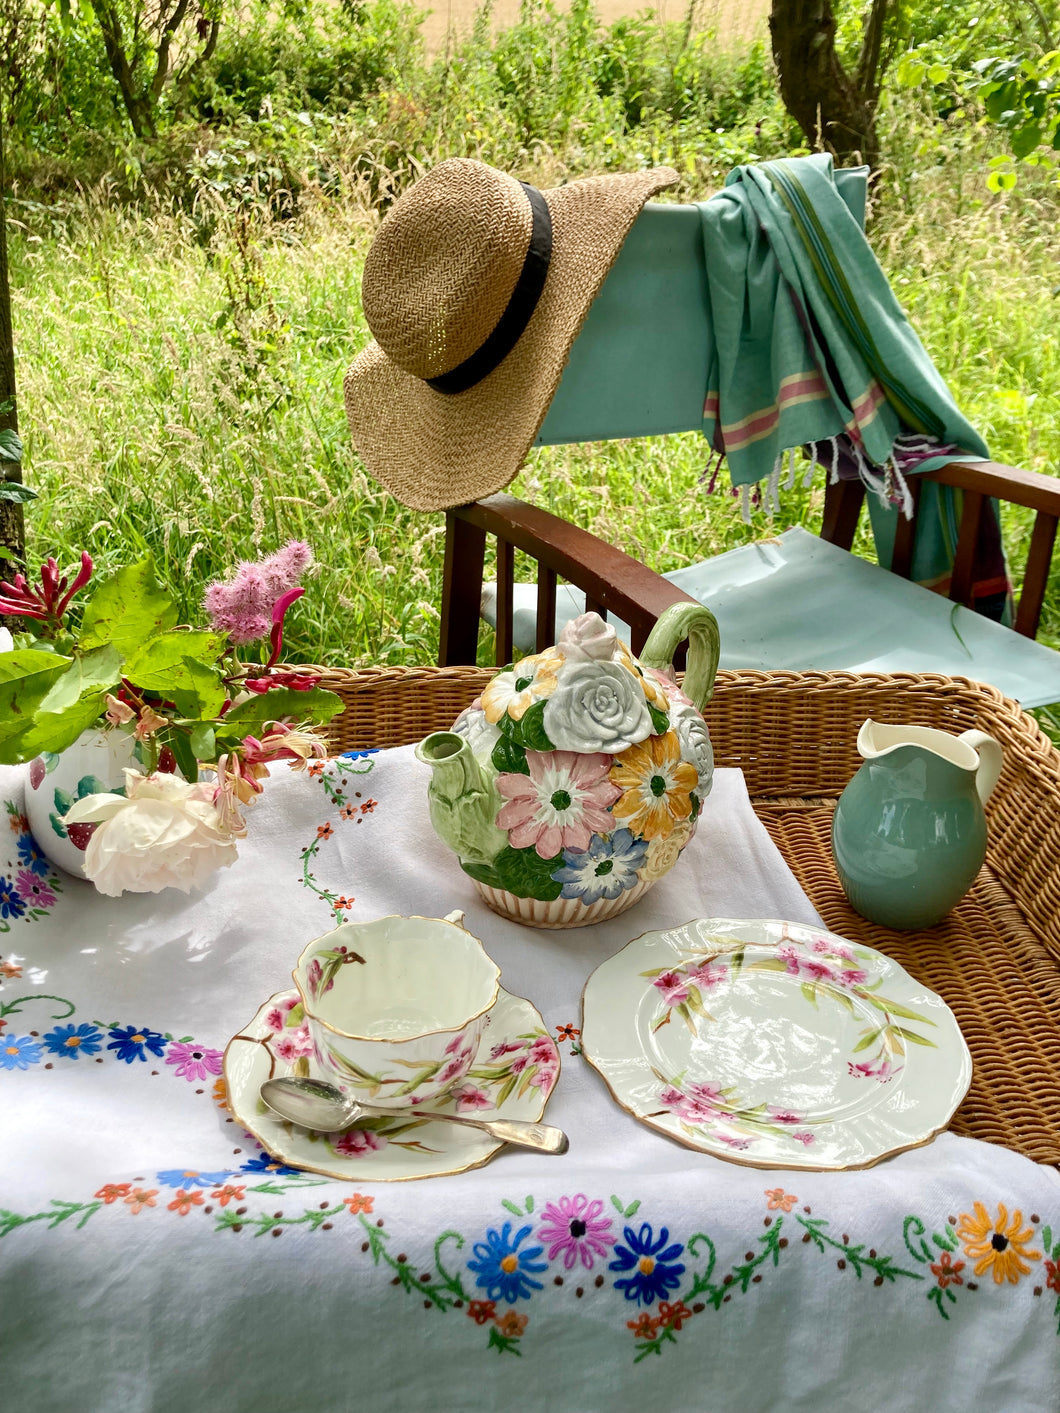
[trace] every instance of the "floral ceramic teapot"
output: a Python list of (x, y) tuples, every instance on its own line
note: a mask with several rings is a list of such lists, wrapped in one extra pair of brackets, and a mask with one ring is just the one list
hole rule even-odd
[[(718, 662), (719, 640), (715, 616), (697, 604), (673, 605), (657, 622), (639, 661), (595, 612), (571, 620), (553, 647), (526, 658), (495, 676), (449, 731), (431, 734), (417, 747), (417, 756), (434, 769), (429, 791), (431, 822), (492, 909), (513, 920), (554, 929), (595, 923), (626, 910), (671, 869), (693, 835), (713, 778), (713, 752), (701, 709), (709, 699)], [(677, 686), (671, 665), (675, 648), (687, 635), (691, 647), (683, 691)]]

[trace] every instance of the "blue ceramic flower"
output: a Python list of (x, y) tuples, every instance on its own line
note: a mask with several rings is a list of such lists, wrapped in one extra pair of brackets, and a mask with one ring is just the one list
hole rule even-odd
[(0, 918), (20, 918), (26, 910), (26, 901), (16, 889), (13, 882), (5, 877), (0, 877)]
[(97, 1028), (88, 1023), (82, 1023), (78, 1026), (70, 1025), (59, 1026), (43, 1036), (44, 1043), (50, 1053), (76, 1060), (82, 1052), (91, 1056), (101, 1049), (103, 1036)]
[(41, 876), (47, 876), (51, 870), (51, 865), (34, 838), (30, 833), (21, 833), (17, 841), (17, 849), (19, 862)]
[(670, 1232), (662, 1226), (657, 1240), (653, 1240), (653, 1228), (645, 1222), (636, 1234), (630, 1226), (624, 1229), (625, 1246), (620, 1244), (615, 1247), (615, 1259), (609, 1263), (609, 1270), (623, 1272), (632, 1271), (632, 1276), (614, 1281), (615, 1288), (623, 1290), (626, 1299), (649, 1305), (668, 1296), (678, 1285), (686, 1266), (675, 1261), (684, 1248), (679, 1242), (667, 1247)]
[(147, 1061), (147, 1051), (159, 1058), (163, 1056), (167, 1042), (164, 1035), (144, 1027), (138, 1028), (130, 1025), (123, 1028), (113, 1027), (108, 1031), (113, 1040), (106, 1046), (108, 1050), (116, 1051), (116, 1058), (130, 1064), (135, 1060)]
[(643, 864), (649, 847), (645, 840), (636, 840), (628, 828), (620, 828), (608, 839), (594, 833), (587, 850), (581, 851), (563, 849), (563, 866), (551, 873), (552, 880), (563, 883), (562, 898), (581, 898), (587, 905), (602, 899), (612, 900), (637, 883), (637, 871)]
[(26, 1070), (30, 1065), (40, 1062), (42, 1053), (39, 1043), (30, 1036), (14, 1036), (6, 1037), (0, 1036), (0, 1067), (10, 1070)]
[(512, 1239), (510, 1222), (505, 1222), (500, 1232), (490, 1228), (486, 1234), (486, 1241), (474, 1244), (474, 1259), (468, 1261), (468, 1268), (476, 1274), (476, 1285), (485, 1290), (490, 1300), (503, 1299), (509, 1303), (530, 1298), (533, 1291), (542, 1289), (542, 1283), (533, 1279), (530, 1273), (537, 1274), (547, 1270), (547, 1262), (536, 1262), (542, 1251), (541, 1246), (518, 1250), (533, 1229), (531, 1225), (523, 1226)]

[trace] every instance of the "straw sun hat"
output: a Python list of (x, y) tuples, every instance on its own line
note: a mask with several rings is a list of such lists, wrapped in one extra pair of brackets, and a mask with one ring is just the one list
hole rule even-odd
[(366, 258), (361, 291), (365, 316), (375, 340), (358, 356), (345, 377), (345, 403), (352, 438), (367, 468), (397, 499), (416, 510), (436, 510), (462, 504), (501, 489), (514, 478), (543, 422), (576, 335), (644, 202), (679, 179), (666, 167), (628, 174), (593, 177), (541, 192), (473, 159), (453, 158), (432, 169), (397, 201), (381, 224)]

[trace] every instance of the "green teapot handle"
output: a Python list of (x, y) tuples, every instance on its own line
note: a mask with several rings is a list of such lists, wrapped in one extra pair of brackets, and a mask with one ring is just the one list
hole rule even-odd
[(641, 666), (667, 672), (672, 669), (674, 655), (679, 644), (687, 637), (689, 641), (688, 665), (682, 689), (701, 713), (711, 697), (720, 654), (720, 636), (717, 621), (710, 610), (698, 603), (672, 604), (658, 619), (640, 655)]

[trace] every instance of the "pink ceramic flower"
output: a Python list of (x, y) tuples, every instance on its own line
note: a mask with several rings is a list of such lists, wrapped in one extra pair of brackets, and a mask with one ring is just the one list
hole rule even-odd
[(690, 991), (688, 979), (678, 971), (673, 970), (664, 972), (654, 979), (653, 986), (659, 990), (667, 1006), (672, 1007), (687, 1001)]
[(272, 1042), (272, 1049), (278, 1057), (288, 1063), (292, 1063), (302, 1056), (312, 1056), (315, 1052), (314, 1042), (305, 1024), (286, 1031)]
[(551, 859), (565, 849), (583, 851), (588, 848), (594, 833), (610, 834), (615, 826), (609, 808), (623, 792), (607, 778), (612, 762), (610, 755), (599, 753), (584, 755), (566, 751), (546, 753), (527, 751), (529, 774), (507, 773), (496, 776), (497, 789), (508, 800), (497, 816), (498, 827), (509, 831), (509, 841), (513, 848), (534, 847), (541, 858)]
[(611, 1232), (612, 1223), (610, 1218), (601, 1216), (604, 1203), (599, 1199), (589, 1200), (583, 1193), (547, 1203), (542, 1213), (542, 1221), (537, 1232), (538, 1239), (548, 1244), (547, 1260), (554, 1261), (562, 1252), (565, 1269), (570, 1270), (579, 1262), (587, 1270), (591, 1270), (597, 1258), (606, 1258), (616, 1239)]
[(366, 1157), (385, 1148), (389, 1142), (385, 1135), (370, 1130), (354, 1128), (334, 1137), (332, 1146), (336, 1152), (344, 1156), (357, 1157)]
[(495, 1108), (494, 1102), (484, 1090), (470, 1083), (458, 1087), (453, 1093), (458, 1113)]

